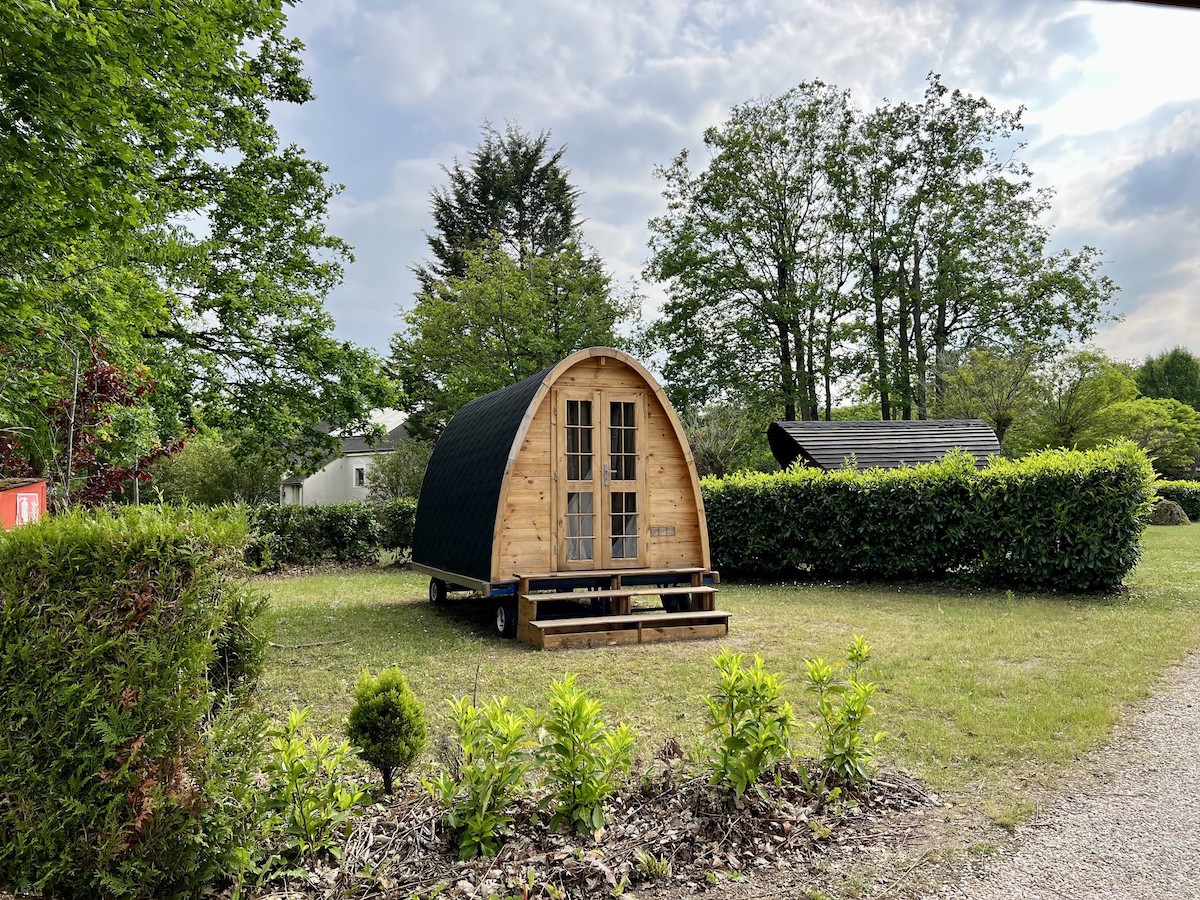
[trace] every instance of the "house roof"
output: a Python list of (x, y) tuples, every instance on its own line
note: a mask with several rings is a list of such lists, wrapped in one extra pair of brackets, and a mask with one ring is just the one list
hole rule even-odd
[(438, 440), (425, 473), (414, 526), (412, 560), (426, 566), (484, 581), (490, 578), (492, 544), (498, 503), (508, 460), (518, 430), (536, 394), (552, 371), (553, 366), (508, 387), (472, 400), (453, 417)]
[(841, 468), (851, 456), (858, 468), (894, 468), (938, 460), (957, 447), (972, 454), (981, 468), (987, 464), (988, 457), (1000, 453), (1000, 445), (992, 428), (983, 420), (927, 420), (893, 421), (781, 421), (772, 423), (768, 429), (768, 442), (777, 461), (785, 469), (800, 458), (807, 465), (827, 469)]

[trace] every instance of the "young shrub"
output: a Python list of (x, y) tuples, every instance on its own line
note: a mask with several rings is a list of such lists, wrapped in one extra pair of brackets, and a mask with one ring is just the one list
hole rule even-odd
[[(819, 717), (814, 726), (820, 745), (818, 761), (822, 786), (827, 790), (845, 787), (857, 790), (867, 783), (873, 773), (873, 760), (876, 748), (883, 737), (882, 732), (867, 736), (865, 720), (875, 712), (868, 702), (878, 687), (872, 682), (859, 680), (859, 670), (869, 659), (872, 646), (862, 637), (856, 634), (847, 652), (847, 661), (830, 664), (821, 658), (806, 661), (808, 690), (816, 695)], [(836, 677), (836, 669), (845, 669), (844, 681)]]
[(743, 667), (743, 656), (724, 647), (714, 661), (720, 674), (716, 692), (705, 699), (709, 714), (707, 728), (718, 736), (716, 751), (709, 761), (713, 783), (728, 788), (739, 798), (753, 785), (762, 795), (762, 789), (756, 783), (761, 776), (789, 756), (791, 739), (796, 727), (791, 705), (782, 699), (782, 681), (780, 677), (765, 670), (763, 659), (756, 654), (752, 666)]
[(266, 771), (268, 778), (266, 834), (276, 842), (275, 863), (314, 863), (325, 857), (341, 858), (342, 852), (339, 842), (348, 836), (353, 810), (363, 802), (365, 795), (359, 784), (345, 774), (345, 767), (354, 749), (347, 740), (335, 745), (328, 735), (318, 737), (303, 729), (311, 711), (292, 709), (285, 725), (270, 732), (272, 753), (268, 757)]
[(593, 833), (604, 826), (603, 802), (617, 789), (622, 777), (628, 775), (631, 765), (632, 733), (626, 723), (609, 729), (600, 716), (603, 705), (575, 685), (575, 675), (571, 674), (552, 684), (549, 694), (549, 712), (541, 724), (541, 744), (538, 756), (546, 768), (551, 793), (543, 802), (546, 807), (553, 808), (553, 822), (569, 821), (580, 833)]
[(360, 673), (354, 689), (355, 702), (350, 712), (347, 732), (349, 738), (358, 748), (359, 756), (379, 771), (383, 780), (385, 793), (392, 795), (394, 772), (406, 773), (426, 743), (426, 724), (422, 709), (398, 667), (391, 667), (372, 677), (368, 668)]
[(505, 697), (476, 707), (468, 697), (455, 700), (448, 700), (454, 731), (456, 758), (451, 769), (423, 782), (431, 794), (447, 808), (446, 825), (459, 832), (459, 855), (464, 860), (476, 855), (493, 856), (499, 851), (500, 839), (512, 821), (507, 811), (521, 792), (524, 780), (533, 763), (532, 749), (537, 745), (530, 737), (529, 714), (514, 709)]
[(240, 580), (240, 559), (247, 529), (244, 516), (236, 511), (160, 510), (145, 507), (120, 511), (66, 512), (0, 536), (0, 845), (0, 891), (72, 897), (170, 898), (194, 895), (209, 882), (239, 870), (254, 828), (252, 781), (260, 760), (261, 724), (244, 702), (261, 672), (263, 647), (252, 625), (261, 603)]

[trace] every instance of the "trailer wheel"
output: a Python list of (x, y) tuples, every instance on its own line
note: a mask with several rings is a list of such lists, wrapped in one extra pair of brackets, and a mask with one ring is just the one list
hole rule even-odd
[(515, 637), (517, 628), (517, 612), (516, 605), (510, 602), (498, 602), (495, 611), (495, 626), (497, 634), (508, 639)]
[(431, 578), (429, 583), (428, 596), (431, 603), (436, 604), (444, 603), (447, 598), (448, 586), (446, 582), (435, 578)]
[(667, 595), (661, 597), (664, 609), (667, 613), (686, 612), (690, 612), (693, 608), (693, 599), (691, 594), (685, 594)]

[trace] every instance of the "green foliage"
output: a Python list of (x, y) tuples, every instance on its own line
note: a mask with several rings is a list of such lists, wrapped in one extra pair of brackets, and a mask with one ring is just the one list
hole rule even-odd
[(338, 427), (364, 422), (371, 406), (384, 406), (391, 391), (373, 354), (337, 340), (323, 299), (340, 280), (350, 247), (325, 231), (326, 210), (336, 188), (326, 181), (326, 167), (281, 143), (269, 117), (281, 104), (303, 104), (313, 97), (302, 71), (299, 43), (287, 35), (284, 0), (79, 3), (21, 0), (0, 20), (0, 91), (6, 118), (0, 133), (0, 204), (12, 219), (0, 235), (0, 428), (33, 428), (41, 412), (72, 396), (73, 358), (100, 349), (123, 371), (145, 364), (156, 381), (158, 399), (142, 398), (177, 424), (197, 406), (208, 407), (213, 425), (252, 425), (280, 458), (290, 449), (320, 453), (328, 439), (305, 427), (319, 417)]
[(417, 500), (433, 448), (431, 443), (413, 438), (404, 438), (397, 442), (392, 451), (377, 455), (367, 472), (368, 502), (375, 503), (399, 499)]
[(716, 753), (710, 759), (713, 783), (729, 788), (740, 798), (751, 786), (762, 792), (758, 779), (789, 756), (791, 739), (796, 725), (790, 704), (782, 699), (782, 678), (765, 670), (762, 657), (756, 655), (752, 666), (743, 666), (743, 656), (724, 647), (714, 661), (720, 674), (715, 692), (705, 698), (708, 711), (707, 729), (717, 735)]
[(141, 509), (59, 514), (0, 537), (0, 734), (0, 890), (72, 897), (183, 897), (240, 868), (254, 829), (252, 785), (261, 741), (259, 722), (242, 701), (252, 690), (262, 669), (264, 648), (252, 625), (262, 603), (237, 579), (247, 523), (239, 512)]
[(354, 689), (355, 702), (350, 711), (347, 732), (349, 738), (358, 748), (358, 755), (381, 772), (385, 793), (392, 794), (394, 771), (407, 772), (425, 745), (426, 739), (426, 725), (423, 710), (398, 667), (390, 667), (373, 677), (368, 668), (361, 671)]
[(239, 503), (255, 505), (278, 502), (282, 477), (281, 466), (252, 449), (248, 439), (235, 436), (231, 440), (215, 430), (206, 430), (187, 440), (179, 452), (155, 465), (152, 474), (152, 480), (143, 495), (157, 494), (163, 502), (174, 504), (215, 505)]
[(1041, 348), (1023, 347), (1011, 353), (1003, 353), (986, 350), (971, 350), (957, 365), (943, 373), (943, 394), (938, 407), (939, 416), (947, 418), (981, 418), (989, 423), (1003, 448), (1010, 434), (1027, 430), (1037, 408), (1040, 387), (1037, 378), (1036, 368), (1041, 356)]
[(1191, 407), (1174, 399), (1155, 399), (1141, 397), (1133, 400), (1117, 402), (1103, 409), (1097, 417), (1094, 431), (1112, 439), (1125, 438), (1133, 441), (1146, 451), (1157, 471), (1163, 472), (1193, 467), (1200, 452), (1200, 413)]
[(381, 550), (410, 549), (416, 506), (415, 500), (401, 499), (374, 504), (348, 503), (305, 506), (260, 506), (251, 510), (251, 520), (257, 534), (256, 542), (249, 549), (248, 560), (256, 565), (316, 565), (327, 562), (364, 563), (374, 561)]
[[(818, 762), (823, 787), (827, 790), (842, 788), (861, 789), (872, 776), (875, 749), (884, 736), (881, 732), (868, 737), (864, 732), (866, 719), (875, 712), (868, 702), (877, 689), (876, 683), (859, 680), (859, 672), (869, 659), (871, 647), (863, 637), (855, 635), (847, 653), (847, 662), (828, 663), (820, 657), (806, 661), (807, 690), (816, 695), (818, 718), (814, 726), (820, 743)], [(845, 679), (836, 678), (836, 669), (845, 669)]]
[(1178, 346), (1156, 356), (1148, 357), (1137, 370), (1135, 377), (1139, 391), (1147, 397), (1172, 399), (1188, 405), (1195, 409), (1200, 409), (1200, 358), (1183, 347)]
[(734, 471), (749, 470), (773, 471), (777, 466), (763, 438), (769, 416), (761, 413), (757, 414), (743, 405), (724, 403), (690, 411), (681, 418), (699, 475), (721, 477)]
[(1177, 502), (1188, 517), (1193, 520), (1200, 520), (1200, 482), (1192, 481), (1179, 481), (1159, 480), (1154, 483), (1154, 489), (1157, 497)]
[(570, 674), (552, 683), (549, 694), (549, 713), (541, 723), (539, 759), (545, 766), (551, 792), (542, 803), (553, 810), (553, 820), (570, 822), (580, 833), (592, 833), (602, 828), (604, 823), (603, 801), (616, 790), (622, 778), (628, 775), (631, 765), (632, 733), (626, 723), (609, 729), (600, 717), (603, 704), (575, 686), (575, 674)]
[(934, 464), (889, 470), (823, 470), (798, 468), (779, 474), (745, 474), (703, 481), (702, 488), (714, 564), (724, 572), (779, 578), (806, 572), (819, 576), (940, 579), (953, 576), (996, 585), (1015, 584), (1041, 590), (1091, 591), (1115, 588), (1138, 561), (1140, 536), (1150, 509), (1153, 473), (1143, 452), (1128, 442), (1091, 451), (1046, 451), (1017, 461), (998, 459), (981, 471), (966, 454), (952, 454)]
[(513, 820), (507, 812), (523, 789), (524, 780), (534, 762), (533, 749), (538, 745), (530, 736), (530, 715), (512, 707), (507, 698), (496, 699), (477, 707), (466, 697), (448, 701), (453, 724), (456, 756), (450, 768), (424, 782), (429, 792), (447, 808), (446, 824), (459, 833), (459, 852), (463, 860), (477, 855), (492, 856), (499, 852), (500, 840)]
[(1103, 417), (1105, 410), (1114, 404), (1134, 399), (1138, 393), (1130, 368), (1114, 363), (1100, 352), (1084, 351), (1061, 358), (1052, 364), (1043, 379), (1042, 400), (1030, 434), (1031, 448), (1045, 448), (1090, 449), (1120, 436), (1111, 432)]
[(609, 346), (620, 343), (615, 327), (634, 312), (633, 302), (617, 297), (598, 257), (586, 253), (578, 239), (572, 239), (548, 254), (517, 260), (495, 240), (465, 253), (466, 275), (432, 282), (405, 317), (405, 330), (392, 340), (393, 368), (404, 388), (409, 408), (417, 417), (412, 423), (443, 424), (469, 400), (519, 381), (554, 364), (572, 352), (590, 346)]
[(326, 857), (341, 858), (340, 844), (349, 834), (353, 812), (363, 802), (365, 795), (360, 785), (345, 774), (345, 767), (355, 750), (347, 740), (336, 745), (328, 735), (318, 737), (302, 729), (310, 714), (309, 710), (292, 709), (285, 724), (270, 733), (272, 751), (267, 758), (266, 772), (269, 782), (267, 789), (265, 833), (273, 843), (274, 856), (268, 866), (299, 863), (311, 865)]
[(986, 99), (950, 89), (931, 73), (921, 102), (886, 102), (865, 112), (853, 104), (848, 93), (819, 81), (805, 82), (780, 95), (735, 105), (725, 121), (704, 131), (705, 158), (697, 168), (687, 150), (658, 170), (667, 211), (650, 222), (652, 256), (645, 275), (667, 285), (663, 317), (649, 329), (648, 344), (663, 354), (670, 398), (682, 408), (722, 399), (762, 406), (790, 420), (831, 413), (833, 385), (853, 378), (878, 402), (882, 419), (927, 417), (949, 358), (967, 348), (1029, 341), (1052, 348), (1090, 335), (1105, 316), (1116, 285), (1100, 274), (1100, 255), (1091, 247), (1053, 253), (1045, 217), (1050, 196), (1036, 189), (1018, 150), (1022, 111), (999, 111)]

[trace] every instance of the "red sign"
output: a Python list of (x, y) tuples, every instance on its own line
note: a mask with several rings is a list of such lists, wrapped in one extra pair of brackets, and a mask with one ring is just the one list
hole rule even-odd
[(23, 480), (0, 480), (0, 523), (5, 531), (24, 524), (31, 524), (39, 521), (46, 509), (46, 486), (44, 481)]

